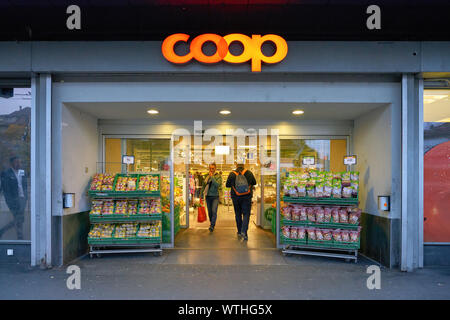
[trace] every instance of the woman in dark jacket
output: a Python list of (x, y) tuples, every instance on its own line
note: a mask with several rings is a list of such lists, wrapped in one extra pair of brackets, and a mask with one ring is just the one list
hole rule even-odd
[(205, 197), (210, 223), (209, 231), (213, 232), (215, 225), (217, 217), (217, 213), (219, 202), (220, 189), (222, 188), (222, 176), (216, 172), (216, 163), (209, 164), (209, 173), (205, 176), (201, 192), (201, 198)]

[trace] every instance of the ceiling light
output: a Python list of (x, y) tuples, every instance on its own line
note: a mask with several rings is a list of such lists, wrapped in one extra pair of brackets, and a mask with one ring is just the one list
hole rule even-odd
[(302, 110), (295, 110), (291, 113), (295, 115), (299, 115), (304, 114), (304, 111)]
[(157, 114), (160, 112), (158, 110), (154, 109), (151, 109), (147, 110), (147, 113), (152, 114)]
[(229, 155), (230, 153), (230, 146), (215, 146), (215, 154), (218, 155)]
[(219, 113), (223, 115), (227, 115), (231, 114), (231, 111), (227, 110), (221, 110)]

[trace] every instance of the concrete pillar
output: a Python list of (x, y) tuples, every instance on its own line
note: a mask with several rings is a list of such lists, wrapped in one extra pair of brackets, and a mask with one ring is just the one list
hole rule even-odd
[(32, 77), (32, 113), (31, 128), (32, 132), (31, 139), (31, 236), (32, 243), (31, 250), (31, 266), (40, 265), (47, 267), (51, 267), (51, 232), (52, 216), (51, 211), (52, 207), (51, 202), (51, 167), (52, 163), (51, 152), (52, 148), (51, 143), (51, 130), (52, 126), (51, 105), (51, 75), (47, 74), (34, 74)]
[(401, 257), (401, 271), (412, 271), (423, 266), (423, 115), (423, 80), (415, 78), (414, 74), (404, 74), (402, 77), (402, 188)]

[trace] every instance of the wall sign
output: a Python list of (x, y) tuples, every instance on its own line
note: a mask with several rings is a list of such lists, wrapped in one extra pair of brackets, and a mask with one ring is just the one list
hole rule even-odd
[(302, 159), (302, 164), (305, 165), (314, 165), (315, 163), (315, 157), (313, 156), (304, 156)]
[[(287, 42), (281, 37), (277, 35), (269, 34), (263, 36), (259, 35), (253, 35), (251, 37), (241, 34), (230, 34), (222, 37), (216, 34), (203, 34), (196, 37), (191, 41), (189, 53), (183, 56), (178, 55), (174, 51), (174, 46), (179, 42), (187, 42), (190, 36), (186, 34), (179, 33), (171, 35), (164, 40), (162, 46), (162, 55), (169, 61), (176, 64), (183, 64), (188, 62), (193, 58), (198, 61), (207, 64), (211, 64), (223, 61), (235, 64), (244, 63), (251, 60), (251, 68), (252, 72), (261, 72), (261, 62), (272, 64), (280, 62), (286, 57), (288, 50)], [(274, 43), (276, 47), (275, 53), (269, 57), (263, 54), (261, 48), (263, 44), (268, 41)], [(210, 56), (204, 54), (202, 50), (203, 44), (208, 41), (213, 42), (216, 46), (216, 52)], [(232, 42), (240, 42), (244, 48), (240, 55), (234, 55), (227, 49)]]
[(344, 165), (355, 165), (357, 162), (357, 156), (355, 155), (346, 155), (348, 156), (344, 156)]
[(122, 164), (128, 164), (126, 165), (133, 164), (134, 164), (135, 160), (135, 157), (134, 156), (124, 155), (122, 157)]

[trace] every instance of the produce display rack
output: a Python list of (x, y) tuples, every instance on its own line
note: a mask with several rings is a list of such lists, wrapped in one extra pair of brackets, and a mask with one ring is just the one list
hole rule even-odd
[[(162, 242), (162, 212), (157, 213), (143, 214), (114, 214), (102, 215), (90, 214), (89, 217), (91, 225), (91, 229), (97, 224), (108, 223), (146, 223), (154, 221), (160, 221), (159, 237), (137, 237), (140, 226), (139, 224), (134, 237), (120, 238), (115, 238), (115, 227), (110, 238), (102, 238), (88, 237), (89, 253), (91, 259), (95, 254), (99, 258), (101, 254), (110, 253), (128, 253), (151, 252), (155, 255), (162, 255), (162, 250), (161, 246)], [(88, 193), (91, 199), (112, 200), (138, 200), (137, 212), (139, 212), (140, 204), (140, 200), (155, 198), (161, 198), (160, 190), (161, 186), (161, 178), (159, 174), (117, 174), (114, 179), (113, 190), (109, 191), (100, 191), (90, 190)], [(140, 177), (147, 175), (158, 176), (158, 191), (114, 191), (119, 176), (132, 176), (137, 178), (136, 188), (138, 187)], [(114, 213), (116, 208), (114, 203)]]
[[(305, 240), (289, 239), (282, 236), (280, 238), (283, 248), (282, 253), (285, 255), (293, 254), (329, 257), (345, 259), (347, 261), (353, 260), (356, 264), (358, 257), (358, 251), (360, 247), (360, 240), (357, 242), (345, 242), (323, 241), (304, 239)], [(359, 198), (321, 198), (303, 197), (299, 198), (287, 197), (283, 197), (283, 202), (288, 203), (292, 203), (305, 205), (334, 206), (354, 206), (359, 204)], [(329, 223), (320, 223), (308, 221), (296, 221), (281, 219), (280, 221), (282, 225), (297, 226), (314, 227), (334, 229), (345, 229), (354, 230), (358, 229), (359, 225), (336, 223), (332, 221)]]

